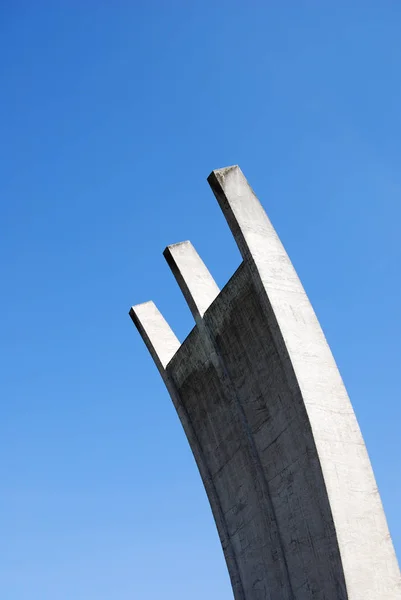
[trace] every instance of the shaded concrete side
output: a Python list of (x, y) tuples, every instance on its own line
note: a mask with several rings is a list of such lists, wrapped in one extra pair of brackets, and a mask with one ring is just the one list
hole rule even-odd
[[(164, 381), (180, 420), (194, 456), (211, 506), (230, 576), (232, 586), (236, 600), (246, 600), (236, 556), (224, 513), (224, 506), (221, 501), (221, 491), (216, 488), (213, 464), (210, 459), (207, 442), (205, 445), (203, 424), (194, 415), (192, 405), (196, 406), (198, 396), (207, 398), (213, 387), (207, 385), (213, 378), (207, 376), (210, 360), (206, 353), (199, 329), (195, 327), (190, 333), (181, 347), (177, 339), (165, 320), (151, 301), (140, 305), (133, 306), (130, 310), (130, 315), (142, 337)], [(217, 402), (220, 386), (215, 376), (214, 381), (214, 397)], [(165, 369), (167, 359), (172, 364), (176, 363), (176, 377), (171, 376), (175, 368)], [(188, 390), (186, 381), (191, 374), (193, 368), (192, 386)], [(189, 369), (186, 377), (185, 364)], [(191, 398), (196, 400), (191, 403)]]
[[(340, 556), (328, 499), (313, 437), (301, 396), (290, 390), (273, 340), (267, 326), (246, 264), (242, 264), (204, 316), (203, 327), (197, 326), (195, 337), (192, 333), (178, 351), (167, 368), (197, 434), (203, 457), (213, 481), (216, 496), (235, 558), (235, 565), (246, 599), (282, 598), (311, 599), (347, 599)], [(216, 510), (211, 499), (212, 511)]]
[(336, 365), (312, 307), (289, 259), (263, 208), (238, 167), (231, 167), (213, 172), (208, 180), (232, 231), (244, 259), (248, 264), (250, 276), (288, 385), (288, 389), (294, 397), (301, 395), (311, 429), (329, 500), (340, 551), (348, 597), (353, 600), (395, 600), (401, 598), (401, 582), (399, 568), (370, 462), (355, 415)]
[[(166, 371), (174, 386), (196, 434), (203, 460), (211, 477), (215, 496), (209, 499), (219, 532), (236, 599), (241, 597), (258, 599), (273, 598), (293, 599), (288, 572), (274, 511), (263, 474), (248, 427), (231, 382), (224, 370), (224, 365), (214, 351), (206, 332), (198, 325), (181, 347), (168, 365)], [(235, 282), (244, 267), (240, 268), (228, 284), (230, 289), (236, 289)]]
[[(212, 334), (215, 348), (236, 391), (236, 399), (242, 413), (260, 465), (259, 477), (269, 496), (293, 595), (297, 599), (346, 599), (347, 594), (340, 554), (328, 497), (308, 417), (299, 390), (291, 388), (261, 306), (246, 263), (237, 276), (226, 286), (205, 316), (205, 325)], [(252, 527), (242, 533), (248, 544), (252, 542)], [(266, 569), (261, 579), (269, 588), (269, 574)], [(241, 567), (252, 572), (252, 565), (248, 563)]]

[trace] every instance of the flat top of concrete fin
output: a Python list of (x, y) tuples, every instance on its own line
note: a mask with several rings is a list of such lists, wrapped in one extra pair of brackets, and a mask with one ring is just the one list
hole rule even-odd
[(150, 301), (131, 307), (129, 314), (141, 335), (158, 368), (165, 368), (168, 363), (180, 347), (180, 343), (168, 324), (153, 302)]
[(163, 253), (166, 252), (167, 249), (171, 249), (173, 248), (182, 246), (187, 245), (192, 245), (190, 241), (188, 240), (186, 240), (181, 242), (170, 244), (166, 247)]
[(214, 175), (219, 178), (224, 178), (230, 171), (234, 171), (237, 170), (241, 172), (242, 172), (239, 166), (237, 165), (233, 165), (231, 166), (225, 167), (218, 169), (214, 169), (210, 174), (208, 178), (208, 179)]

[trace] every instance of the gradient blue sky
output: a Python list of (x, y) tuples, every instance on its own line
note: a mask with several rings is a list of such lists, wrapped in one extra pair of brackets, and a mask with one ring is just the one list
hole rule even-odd
[(197, 469), (166, 390), (127, 313), (130, 305), (153, 298), (181, 340), (194, 323), (162, 256), (165, 245), (190, 238), (222, 287), (241, 260), (205, 179), (211, 170), (238, 162), (261, 199), (289, 253), (321, 321), (349, 391), (372, 460), (397, 551), (401, 554), (400, 320), (401, 120), (401, 3), (394, 1), (178, 2), (152, 1), (4, 1), (0, 2), (0, 170), (1, 217), (0, 540), (0, 596), (6, 600), (131, 600), (233, 598), (218, 538)]

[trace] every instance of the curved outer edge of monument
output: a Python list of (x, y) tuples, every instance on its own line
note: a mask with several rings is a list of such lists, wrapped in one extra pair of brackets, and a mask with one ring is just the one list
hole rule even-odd
[[(236, 599), (289, 598), (349, 598), (353, 600), (397, 599), (401, 593), (399, 570), (371, 466), (355, 415), (329, 347), (310, 303), (290, 261), (263, 208), (238, 166), (212, 171), (208, 179), (243, 257), (243, 263), (221, 292), (191, 244), (187, 242), (167, 247), (165, 256), (190, 307), (197, 324), (182, 346), (152, 302), (132, 307), (130, 313), (155, 361), (169, 391), (196, 459), (211, 505), (226, 559)], [(235, 508), (229, 507), (231, 494)], [(241, 501), (242, 487), (247, 491)]]

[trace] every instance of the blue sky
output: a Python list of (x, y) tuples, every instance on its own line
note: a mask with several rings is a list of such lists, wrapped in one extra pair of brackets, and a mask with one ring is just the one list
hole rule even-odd
[(190, 238), (221, 287), (240, 262), (239, 254), (205, 179), (212, 169), (239, 163), (262, 201), (296, 267), (318, 315), (348, 388), (374, 467), (396, 549), (401, 554), (400, 340), (401, 96), (401, 4), (395, 1), (262, 2), (62, 1), (16, 2), (0, 2), (0, 228), (1, 325), (0, 430), (0, 589), (3, 600), (129, 600), (233, 598), (218, 538), (193, 458), (165, 388), (128, 315), (129, 305), (153, 299), (182, 340), (194, 323), (161, 253), (166, 245)]

